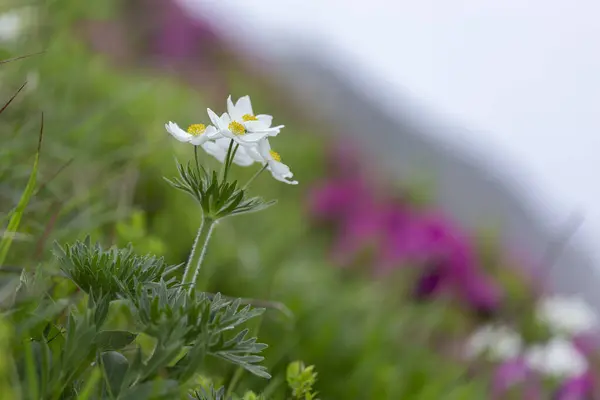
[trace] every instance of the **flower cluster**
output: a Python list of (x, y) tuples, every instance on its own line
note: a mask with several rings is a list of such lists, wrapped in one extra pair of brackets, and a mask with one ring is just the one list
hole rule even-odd
[(547, 327), (551, 334), (550, 339), (544, 342), (526, 344), (516, 329), (503, 325), (487, 325), (478, 329), (467, 341), (466, 354), (471, 359), (485, 354), (490, 361), (499, 362), (494, 381), (494, 393), (500, 399), (507, 390), (519, 386), (534, 399), (541, 399), (541, 380), (546, 377), (562, 382), (555, 396), (558, 399), (586, 398), (591, 394), (594, 387), (593, 371), (587, 360), (599, 349), (585, 340), (597, 336), (600, 325), (597, 315), (582, 299), (575, 297), (549, 296), (540, 300), (536, 308), (536, 319)]
[(384, 274), (397, 268), (419, 267), (419, 277), (414, 289), (414, 297), (427, 298), (438, 294), (452, 292), (460, 297), (475, 310), (487, 314), (499, 308), (503, 295), (498, 286), (490, 280), (479, 264), (474, 247), (467, 234), (440, 212), (412, 206), (406, 202), (381, 193), (363, 174), (354, 154), (347, 148), (337, 148), (327, 159), (336, 161), (328, 168), (334, 175), (312, 190), (309, 205), (312, 216), (319, 221), (332, 223), (336, 232), (332, 253), (333, 262), (343, 266), (350, 264), (367, 250), (371, 261), (377, 274)]
[(271, 172), (272, 176), (279, 181), (294, 185), (299, 182), (292, 180), (293, 174), (288, 166), (283, 163), (280, 155), (271, 148), (269, 139), (278, 135), (284, 125), (272, 126), (272, 115), (261, 114), (255, 115), (251, 103), (249, 96), (242, 97), (234, 104), (230, 95), (227, 100), (227, 112), (219, 115), (210, 109), (206, 109), (212, 125), (206, 125), (199, 123), (190, 125), (185, 131), (172, 121), (165, 124), (166, 131), (179, 141), (201, 147), (204, 151), (223, 163), (227, 163), (227, 155), (231, 154), (232, 162), (240, 166), (245, 167), (258, 163)]
[[(335, 148), (328, 158), (331, 177), (313, 189), (309, 201), (309, 211), (316, 220), (333, 225), (334, 235), (332, 258), (337, 265), (348, 266), (359, 260), (362, 265), (364, 252), (368, 251), (368, 261), (377, 274), (385, 274), (394, 269), (403, 268), (418, 268), (418, 278), (414, 286), (414, 297), (421, 299), (448, 292), (463, 299), (472, 310), (485, 311), (488, 317), (512, 317), (504, 314), (511, 308), (507, 291), (485, 271), (477, 254), (476, 247), (469, 235), (440, 212), (414, 206), (410, 201), (396, 199), (372, 184), (370, 177), (366, 177), (356, 155), (344, 148)], [(544, 296), (532, 308), (535, 326), (548, 333), (543, 340), (529, 338), (518, 329), (518, 320), (512, 325), (495, 321), (475, 329), (466, 341), (463, 354), (469, 363), (484, 359), (496, 365), (492, 390), (495, 398), (504, 399), (509, 391), (516, 390), (528, 399), (542, 399), (544, 382), (560, 383), (551, 390), (557, 399), (588, 399), (598, 383), (591, 358), (600, 353), (600, 322), (596, 313), (581, 298), (567, 298), (559, 296)], [(526, 291), (533, 289), (525, 284)]]

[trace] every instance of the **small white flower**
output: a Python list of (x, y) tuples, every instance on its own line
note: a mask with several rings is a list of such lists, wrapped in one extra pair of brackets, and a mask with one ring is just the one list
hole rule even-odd
[(17, 11), (13, 11), (0, 14), (0, 41), (5, 42), (10, 42), (18, 39), (22, 32), (24, 27), (23, 18), (21, 14)]
[(538, 305), (537, 310), (537, 317), (551, 329), (554, 333), (567, 335), (571, 336), (594, 331), (599, 328), (599, 320), (598, 315), (582, 298), (578, 297), (553, 296), (542, 299)]
[(298, 184), (298, 181), (292, 180), (293, 174), (288, 166), (281, 162), (281, 156), (276, 152), (272, 150), (269, 141), (265, 138), (259, 142), (257, 147), (248, 149), (248, 154), (256, 161), (266, 164), (267, 168), (275, 179), (285, 183), (294, 185)]
[(245, 125), (237, 121), (233, 121), (227, 113), (223, 113), (220, 117), (210, 109), (207, 109), (208, 114), (211, 121), (215, 126), (219, 134), (227, 138), (232, 139), (238, 144), (245, 147), (251, 146), (255, 146), (257, 142), (269, 135), (269, 132), (251, 132), (246, 129)]
[(251, 101), (249, 96), (243, 96), (234, 104), (230, 95), (227, 100), (227, 111), (232, 121), (243, 124), (248, 132), (268, 132), (268, 136), (276, 136), (285, 125), (280, 125), (275, 127), (271, 127), (273, 117), (269, 115), (263, 114), (255, 115), (252, 108)]
[(181, 142), (190, 143), (196, 146), (201, 145), (209, 140), (217, 138), (219, 136), (217, 130), (214, 126), (210, 125), (207, 127), (202, 124), (193, 124), (188, 127), (187, 131), (183, 130), (175, 123), (171, 121), (165, 125), (166, 130), (176, 139)]
[[(225, 138), (219, 138), (214, 141), (208, 141), (202, 144), (202, 148), (209, 154), (216, 158), (219, 162), (223, 163), (225, 160), (231, 139)], [(256, 161), (248, 155), (245, 147), (239, 146), (235, 154), (233, 159), (233, 163), (243, 167), (251, 165)]]
[(517, 357), (522, 347), (522, 340), (519, 334), (509, 327), (501, 325), (486, 325), (479, 329), (471, 335), (466, 344), (466, 356), (470, 358), (474, 358), (486, 352), (492, 361), (503, 361)]
[(556, 377), (567, 378), (578, 376), (586, 372), (588, 365), (586, 358), (580, 353), (570, 341), (563, 338), (555, 338), (543, 345), (536, 345), (529, 348), (525, 356), (528, 366), (534, 370), (543, 374)]

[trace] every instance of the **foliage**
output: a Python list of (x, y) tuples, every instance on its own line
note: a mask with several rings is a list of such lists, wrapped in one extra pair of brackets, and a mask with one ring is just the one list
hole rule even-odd
[[(304, 193), (257, 179), (249, 189), (237, 185), (251, 177), (247, 170), (230, 171), (234, 180), (224, 182), (211, 169), (215, 161), (201, 159), (203, 171), (184, 161), (171, 171), (172, 150), (183, 160), (183, 147), (169, 146), (161, 125), (170, 118), (195, 122), (199, 109), (206, 108), (206, 92), (154, 73), (121, 70), (88, 49), (79, 30), (81, 22), (97, 16), (114, 17), (123, 2), (109, 1), (90, 4), (73, 0), (57, 0), (39, 7), (39, 27), (28, 37), (1, 50), (6, 58), (46, 50), (42, 54), (0, 65), (3, 103), (20, 91), (0, 116), (0, 127), (5, 134), (0, 151), (0, 220), (4, 225), (20, 210), (18, 230), (2, 264), (0, 285), (0, 348), (6, 356), (0, 361), (0, 392), (8, 398), (129, 398), (268, 399), (311, 398), (317, 391), (321, 399), (487, 399), (490, 374), (484, 367), (475, 374), (445, 350), (479, 321), (477, 316), (463, 314), (445, 299), (419, 304), (409, 299), (403, 287), (412, 281), (408, 270), (382, 281), (365, 279), (361, 271), (338, 271), (324, 260), (323, 230), (312, 227), (302, 210)], [(308, 133), (332, 130), (293, 107), (260, 76), (253, 75), (235, 59), (229, 59), (225, 73), (232, 94), (253, 93), (257, 108), (269, 108), (282, 118), (293, 135), (277, 142), (307, 186), (324, 172), (323, 141)], [(220, 219), (224, 212), (245, 212), (272, 204), (252, 195), (278, 200), (276, 208), (220, 222), (198, 275), (196, 290), (181, 290), (180, 274), (203, 212)], [(43, 153), (36, 165), (37, 177), (30, 187), (41, 110), (46, 116)], [(172, 184), (191, 195), (192, 199), (170, 190), (160, 175), (175, 175)], [(292, 310), (292, 319), (272, 309), (274, 302), (282, 302)], [(37, 76), (38, 84), (19, 89), (29, 72)], [(52, 242), (72, 244), (55, 247), (56, 259), (48, 251)], [(209, 293), (221, 292), (250, 301), (240, 301)], [(320, 377), (315, 382), (315, 370), (295, 361), (300, 359), (315, 367)], [(88, 233), (99, 241), (76, 241)], [(27, 209), (18, 206), (27, 192)], [(269, 348), (254, 339), (259, 335)]]

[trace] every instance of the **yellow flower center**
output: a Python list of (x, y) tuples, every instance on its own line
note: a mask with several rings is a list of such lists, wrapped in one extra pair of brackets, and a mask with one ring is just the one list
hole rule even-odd
[(192, 135), (197, 136), (202, 134), (205, 132), (206, 128), (204, 124), (193, 124), (188, 127), (187, 132), (191, 134)]
[(246, 132), (245, 127), (240, 123), (236, 121), (232, 121), (228, 126), (228, 129), (233, 133), (236, 135), (244, 135)]
[(278, 162), (281, 162), (281, 158), (280, 154), (272, 150), (270, 150), (270, 154), (273, 159)]
[(246, 114), (242, 116), (243, 121), (256, 121), (259, 119), (255, 116), (250, 114)]

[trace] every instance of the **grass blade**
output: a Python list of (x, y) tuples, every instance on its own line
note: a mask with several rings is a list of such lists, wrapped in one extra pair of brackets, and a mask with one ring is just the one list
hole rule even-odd
[(30, 57), (36, 55), (38, 55), (44, 53), (44, 51), (40, 51), (40, 52), (28, 54), (27, 55), (19, 56), (3, 60), (0, 60), (0, 65), (3, 64), (12, 62)]
[(0, 114), (8, 107), (17, 96), (24, 88), (26, 86), (27, 82), (25, 82), (17, 91), (8, 101), (8, 102), (4, 104), (4, 105), (0, 110)]
[(14, 237), (13, 233), (16, 233), (19, 227), (22, 216), (35, 190), (39, 165), (39, 160), (43, 135), (44, 121), (43, 114), (42, 112), (40, 130), (37, 150), (32, 171), (25, 189), (19, 201), (15, 210), (12, 214), (7, 227), (6, 231), (8, 234), (3, 236), (0, 242), (0, 269), (3, 264), (10, 248)]

